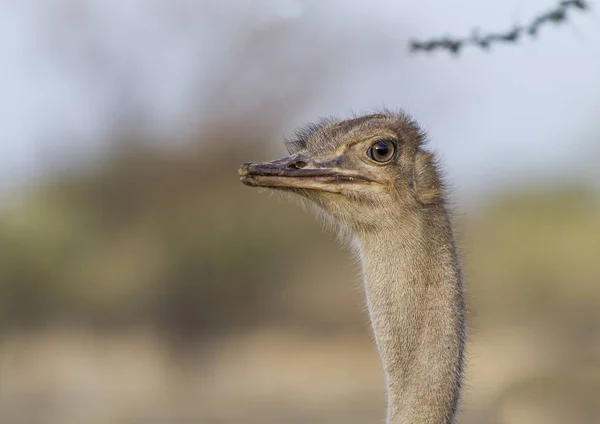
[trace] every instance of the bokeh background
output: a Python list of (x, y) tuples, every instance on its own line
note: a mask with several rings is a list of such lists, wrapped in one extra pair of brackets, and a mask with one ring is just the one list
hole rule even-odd
[(446, 168), (469, 288), (470, 324), (467, 383), (459, 423), (598, 423), (600, 394), (600, 48), (600, 17), (593, 1), (589, 12), (571, 14), (566, 25), (544, 27), (537, 38), (485, 51), (470, 48), (455, 57), (444, 52), (409, 54), (408, 39), (467, 34), (473, 27), (500, 32), (556, 5), (552, 0), (507, 1), (441, 0), (330, 1), (54, 0), (35, 2), (6, 0), (0, 6), (0, 424), (283, 423), (375, 423), (384, 420), (383, 380), (369, 330), (356, 264), (310, 216), (281, 198), (240, 185), (236, 167), (247, 160), (268, 160), (284, 154), (283, 139), (295, 126), (322, 116), (369, 112), (381, 107), (405, 109), (423, 123)]

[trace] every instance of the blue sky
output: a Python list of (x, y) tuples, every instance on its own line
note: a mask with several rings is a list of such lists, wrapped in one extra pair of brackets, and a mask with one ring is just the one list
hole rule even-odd
[(456, 59), (443, 52), (431, 55), (409, 55), (406, 46), (408, 38), (429, 38), (442, 35), (468, 35), (475, 25), (485, 31), (503, 31), (557, 4), (547, 0), (481, 2), (476, 0), (344, 1), (287, 1), (95, 0), (49, 0), (42, 2), (6, 1), (0, 17), (0, 191), (13, 193), (50, 167), (75, 164), (104, 147), (106, 141), (125, 131), (131, 116), (149, 140), (175, 144), (214, 118), (230, 112), (241, 114), (260, 108), (281, 112), (281, 135), (293, 126), (322, 115), (369, 111), (379, 107), (402, 108), (414, 115), (429, 131), (432, 146), (441, 153), (452, 184), (465, 196), (526, 179), (542, 181), (573, 178), (599, 182), (600, 138), (600, 12), (574, 13), (566, 26), (543, 28), (537, 40), (525, 40), (516, 46), (500, 46), (487, 53), (470, 48)]

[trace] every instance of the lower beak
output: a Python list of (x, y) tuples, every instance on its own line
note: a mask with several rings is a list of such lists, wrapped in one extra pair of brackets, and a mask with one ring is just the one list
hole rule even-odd
[(246, 185), (256, 187), (284, 188), (293, 189), (309, 189), (337, 193), (341, 193), (342, 187), (350, 183), (369, 182), (364, 177), (344, 171), (329, 168), (309, 166), (306, 162), (291, 157), (268, 162), (249, 162), (242, 165), (239, 169), (240, 181)]

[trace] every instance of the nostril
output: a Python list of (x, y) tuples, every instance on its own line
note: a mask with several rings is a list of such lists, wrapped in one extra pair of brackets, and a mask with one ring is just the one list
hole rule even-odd
[(307, 163), (303, 161), (296, 161), (287, 166), (290, 168), (299, 169), (303, 168), (307, 166)]

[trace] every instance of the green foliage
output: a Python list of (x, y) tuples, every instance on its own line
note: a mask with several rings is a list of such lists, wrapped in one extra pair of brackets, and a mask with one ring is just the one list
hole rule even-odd
[[(320, 246), (315, 240), (320, 230), (311, 217), (290, 203), (240, 185), (237, 175), (237, 165), (257, 154), (237, 149), (234, 155), (205, 150), (176, 155), (134, 148), (108, 156), (83, 172), (57, 176), (24, 194), (20, 201), (0, 214), (0, 327), (33, 326), (59, 321), (79, 322), (101, 326), (128, 325), (154, 325), (176, 335), (201, 334), (267, 319), (272, 294), (289, 284), (296, 284), (295, 292), (322, 290), (325, 297), (328, 283), (297, 286), (302, 279), (289, 270), (308, 269), (310, 277), (337, 274), (327, 267), (339, 267), (339, 257), (324, 250), (319, 253), (319, 261), (298, 265)], [(544, 191), (521, 187), (489, 203), (481, 215), (466, 219), (462, 238), (465, 246), (466, 271), (475, 309), (491, 317), (509, 304), (518, 318), (520, 312), (547, 314), (557, 307), (598, 308), (600, 272), (597, 243), (600, 236), (600, 210), (594, 193), (572, 187)], [(334, 293), (333, 301), (344, 302), (344, 297)]]
[(0, 326), (38, 325), (57, 320), (81, 321), (97, 325), (152, 324), (183, 332), (209, 330), (249, 319), (265, 291), (285, 274), (286, 237), (297, 237), (302, 230), (301, 226), (288, 226), (283, 217), (269, 216), (269, 202), (240, 185), (236, 173), (240, 158), (217, 159), (196, 153), (183, 156), (170, 156), (141, 149), (133, 149), (107, 158), (97, 166), (81, 173), (59, 176), (26, 194), (21, 202), (0, 215)]
[(504, 195), (488, 205), (480, 218), (469, 223), (466, 236), (467, 264), (477, 301), (477, 307), (491, 315), (495, 312), (502, 314), (510, 306), (512, 318), (519, 320), (525, 315), (539, 315), (550, 319), (561, 316), (558, 312), (571, 308), (574, 312), (571, 316), (588, 309), (597, 311), (600, 292), (600, 264), (598, 260), (600, 232), (600, 207), (597, 196), (594, 192), (578, 187), (558, 187), (551, 188), (524, 188)]

